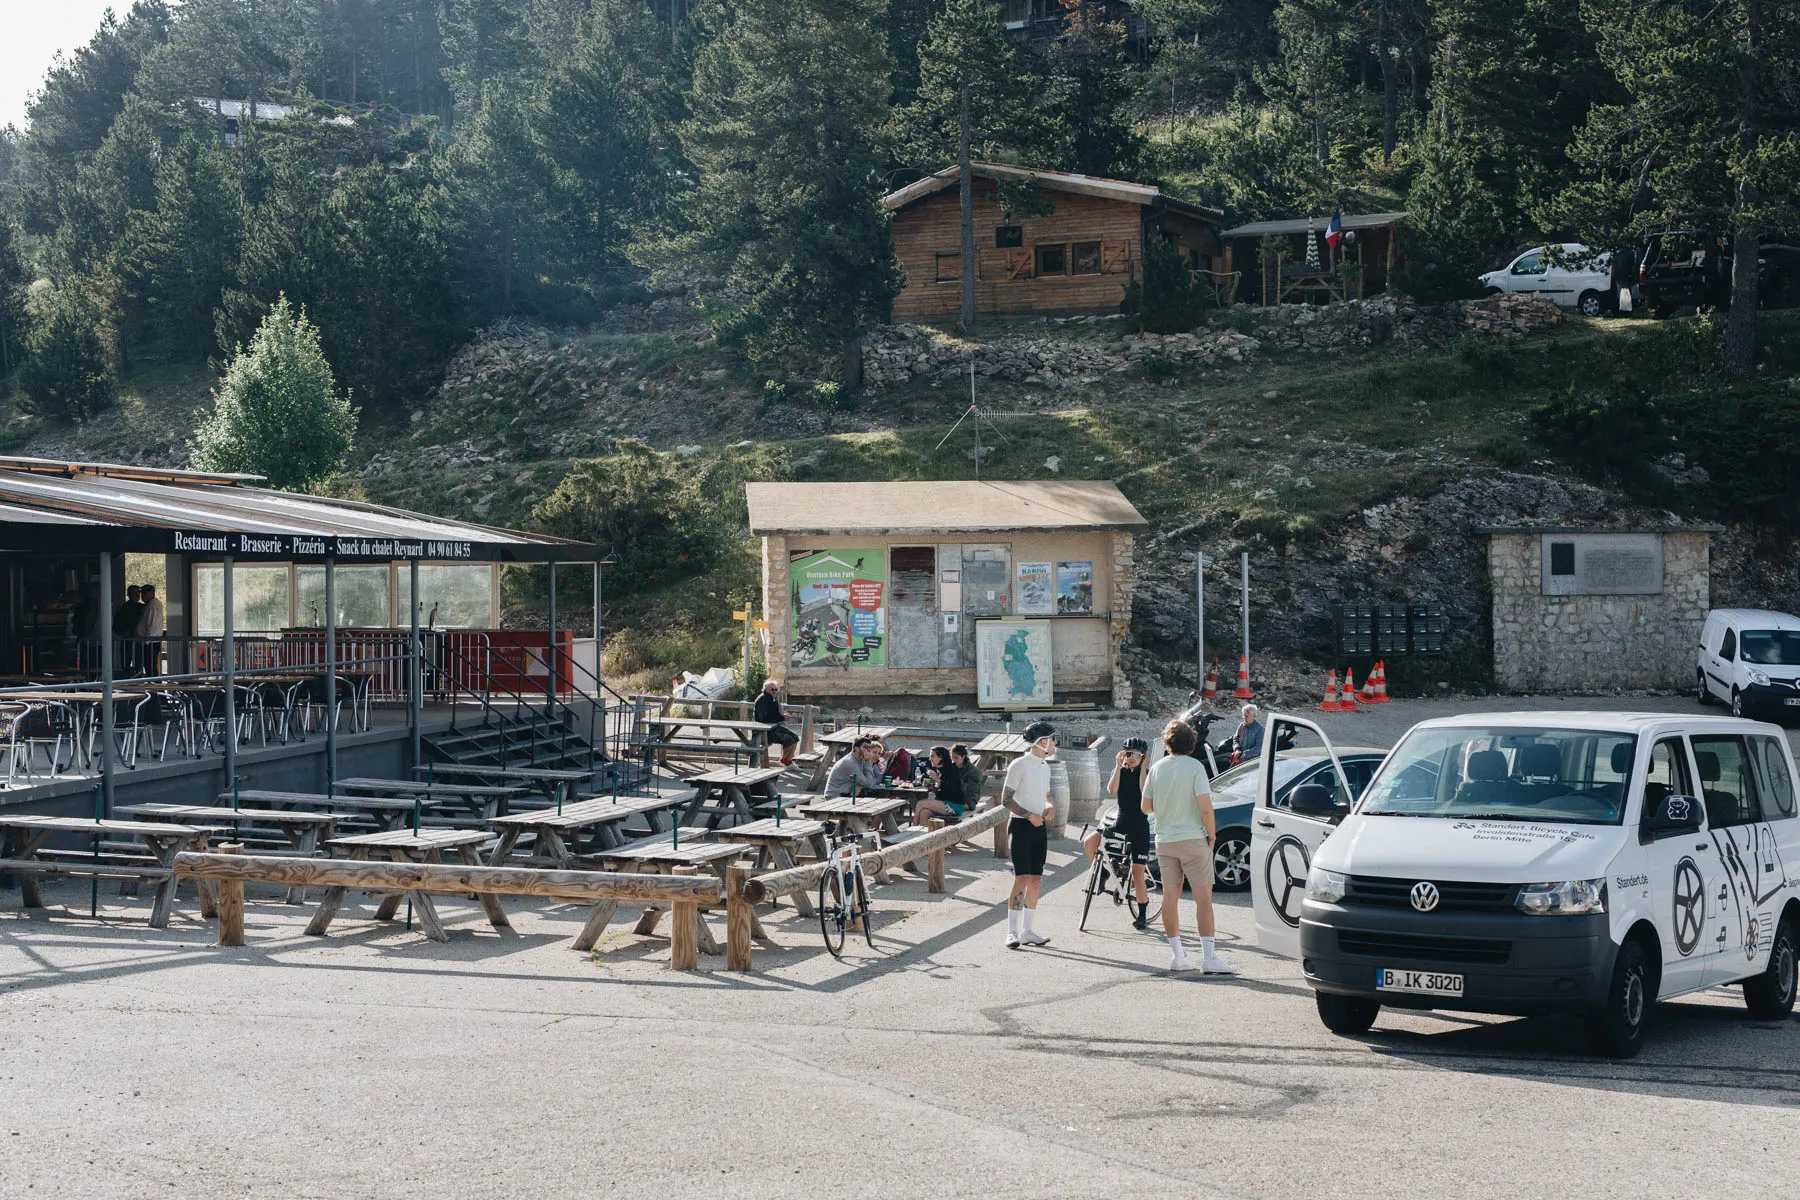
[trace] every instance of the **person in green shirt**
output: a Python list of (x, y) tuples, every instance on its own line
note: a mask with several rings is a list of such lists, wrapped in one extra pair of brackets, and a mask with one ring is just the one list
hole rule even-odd
[(978, 806), (985, 787), (985, 773), (979, 765), (972, 761), (968, 747), (964, 744), (958, 743), (951, 747), (952, 764), (962, 773), (962, 791), (967, 805), (972, 808)]
[(1149, 770), (1142, 788), (1142, 811), (1155, 817), (1156, 849), (1165, 899), (1161, 917), (1171, 950), (1171, 971), (1188, 971), (1195, 965), (1187, 958), (1179, 926), (1179, 904), (1184, 878), (1191, 887), (1195, 903), (1197, 927), (1202, 949), (1201, 968), (1207, 974), (1236, 974), (1236, 970), (1215, 953), (1215, 922), (1212, 903), (1213, 866), (1212, 849), (1216, 831), (1208, 776), (1199, 760), (1189, 756), (1198, 738), (1192, 727), (1178, 720), (1170, 722), (1160, 736), (1165, 753)]

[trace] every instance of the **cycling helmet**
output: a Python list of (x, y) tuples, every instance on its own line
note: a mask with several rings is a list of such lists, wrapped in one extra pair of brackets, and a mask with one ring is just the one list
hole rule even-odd
[(1026, 726), (1022, 734), (1024, 740), (1028, 743), (1035, 743), (1044, 738), (1058, 738), (1056, 726), (1046, 721), (1036, 721)]
[(1122, 748), (1126, 751), (1144, 754), (1148, 753), (1148, 744), (1145, 738), (1138, 737), (1132, 737), (1124, 740)]

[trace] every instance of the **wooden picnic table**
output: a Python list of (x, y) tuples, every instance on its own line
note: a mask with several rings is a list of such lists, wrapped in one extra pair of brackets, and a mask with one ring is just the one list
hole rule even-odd
[[(0, 860), (0, 872), (19, 874), (23, 908), (43, 908), (39, 874), (81, 874), (157, 880), (149, 924), (154, 928), (165, 928), (172, 913), (177, 882), (172, 867), (175, 855), (196, 846), (203, 848), (211, 835), (228, 832), (228, 828), (114, 819), (94, 820), (70, 817), (20, 815), (0, 817), (0, 833), (11, 834), (15, 849), (11, 857)], [(59, 833), (85, 836), (108, 835), (128, 837), (143, 843), (155, 865), (122, 861), (119, 855), (85, 861), (69, 853), (43, 858), (46, 842)]]
[[(705, 841), (710, 831), (701, 827), (691, 827), (653, 836), (600, 854), (607, 865), (658, 873), (685, 873), (704, 868), (712, 870), (723, 882), (729, 864), (746, 856), (746, 846), (738, 843)], [(575, 943), (577, 948), (590, 948), (603, 932), (617, 908), (617, 901), (605, 901), (598, 904)], [(646, 908), (633, 932), (644, 935), (653, 934), (667, 906), (653, 905)], [(704, 920), (701, 910), (696, 906), (697, 940), (703, 953), (719, 954), (719, 948)], [(752, 937), (767, 941), (767, 935), (753, 911), (752, 916)]]
[(808, 786), (815, 791), (824, 787), (831, 768), (850, 748), (858, 738), (868, 736), (885, 740), (897, 733), (897, 727), (879, 726), (851, 726), (834, 731), (817, 739), (822, 752), (808, 781)]
[(393, 798), (419, 797), (462, 806), (478, 819), (486, 821), (508, 812), (508, 801), (529, 795), (533, 789), (524, 785), (493, 785), (412, 781), (365, 777), (335, 780), (334, 787), (343, 792)]
[[(240, 806), (246, 801), (257, 806), (315, 812), (332, 812), (340, 817), (352, 815), (365, 817), (387, 831), (409, 826), (416, 803), (410, 799), (348, 795), (333, 795), (252, 789), (238, 792), (237, 799)], [(423, 799), (417, 804), (423, 811), (437, 813), (443, 802), (433, 799)], [(228, 807), (233, 799), (232, 793), (226, 792), (218, 796), (219, 804)]]
[[(825, 824), (817, 820), (802, 818), (788, 818), (780, 820), (766, 818), (720, 831), (717, 835), (722, 841), (749, 845), (757, 849), (757, 866), (775, 869), (785, 869), (795, 866), (795, 852), (803, 845), (810, 846), (819, 860), (827, 859), (830, 853)], [(813, 915), (814, 907), (810, 896), (804, 890), (794, 893), (796, 909), (802, 917)]]
[[(118, 814), (182, 824), (196, 824), (234, 828), (241, 834), (243, 827), (251, 825), (271, 826), (279, 830), (301, 856), (311, 857), (316, 854), (322, 837), (330, 837), (342, 815), (334, 813), (264, 808), (239, 808), (161, 803), (144, 803), (115, 809)], [(297, 904), (304, 901), (304, 888), (289, 887), (286, 894), (286, 902)]]
[(722, 818), (730, 816), (739, 824), (754, 820), (752, 796), (769, 801), (775, 800), (774, 782), (784, 774), (785, 768), (774, 766), (743, 769), (722, 768), (688, 777), (685, 782), (695, 787), (695, 796), (681, 817), (684, 823), (692, 824), (705, 816), (707, 828), (717, 828)]
[(496, 779), (513, 779), (525, 781), (552, 805), (556, 804), (560, 795), (565, 804), (577, 801), (579, 784), (593, 780), (593, 771), (571, 768), (505, 767), (494, 765), (455, 763), (435, 763), (416, 766), (413, 773), (425, 776), (429, 782), (436, 782), (436, 776), (441, 775)]
[[(681, 758), (684, 752), (692, 756), (714, 757), (730, 752), (736, 767), (736, 755), (744, 753), (748, 766), (761, 762), (766, 749), (766, 737), (771, 725), (751, 720), (690, 717), (664, 714), (642, 716), (642, 724), (660, 731), (642, 741), (642, 749), (664, 766), (671, 756)], [(735, 736), (738, 741), (714, 740), (711, 735), (716, 732), (724, 732)], [(677, 735), (684, 729), (693, 729), (699, 738), (678, 739)]]
[[(839, 822), (849, 832), (860, 838), (878, 833), (887, 838), (898, 838), (900, 831), (898, 815), (910, 802), (902, 798), (860, 797), (821, 797), (808, 800), (798, 806), (803, 816), (828, 822)], [(885, 869), (876, 875), (876, 882), (887, 882)]]
[[(333, 839), (326, 844), (330, 850), (343, 851), (352, 861), (366, 861), (378, 853), (397, 863), (416, 862), (442, 863), (444, 853), (453, 853), (466, 865), (481, 865), (477, 848), (490, 836), (484, 832), (448, 829), (402, 829)], [(428, 938), (442, 943), (449, 940), (430, 894), (420, 890), (394, 890), (384, 896), (374, 916), (377, 921), (392, 920), (402, 899), (410, 899)], [(325, 934), (347, 895), (348, 887), (329, 887), (305, 932), (318, 937)], [(495, 894), (476, 893), (493, 928), (507, 928), (511, 926)]]
[[(571, 867), (582, 853), (599, 853), (623, 845), (620, 830), (632, 816), (643, 815), (653, 834), (665, 832), (664, 814), (687, 803), (688, 793), (684, 792), (658, 797), (595, 797), (564, 805), (560, 813), (551, 807), (495, 817), (490, 822), (500, 839), (489, 856), (489, 865), (549, 866), (559, 868)], [(522, 860), (508, 862), (523, 834), (535, 835), (531, 854)]]

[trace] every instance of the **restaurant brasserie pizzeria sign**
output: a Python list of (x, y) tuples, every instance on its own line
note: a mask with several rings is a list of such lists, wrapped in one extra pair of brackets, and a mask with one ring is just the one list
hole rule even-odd
[(183, 553), (288, 558), (332, 558), (363, 561), (384, 561), (414, 559), (451, 560), (475, 558), (475, 544), (471, 542), (433, 539), (414, 540), (377, 537), (326, 537), (314, 535), (296, 535), (174, 531), (173, 551)]

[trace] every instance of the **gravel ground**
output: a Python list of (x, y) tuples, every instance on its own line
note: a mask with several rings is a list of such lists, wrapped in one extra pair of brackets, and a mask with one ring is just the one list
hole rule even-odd
[[(465, 898), (442, 902), (453, 940), (441, 946), (352, 904), (326, 940), (302, 935), (306, 910), (253, 894), (247, 948), (218, 950), (189, 899), (168, 931), (146, 929), (147, 902), (105, 895), (100, 920), (89, 920), (85, 884), (50, 885), (47, 911), (21, 914), (15, 892), (0, 893), (0, 1195), (7, 1197), (235, 1197), (883, 1196), (1086, 1197), (1152, 1190), (1189, 1196), (1464, 1196), (1582, 1194), (1692, 1195), (1696, 1184), (1753, 1196), (1788, 1188), (1800, 1163), (1800, 1025), (1751, 1023), (1734, 989), (1661, 1005), (1646, 1053), (1627, 1064), (1590, 1059), (1573, 1021), (1385, 1013), (1369, 1037), (1338, 1039), (1322, 1029), (1296, 965), (1257, 950), (1247, 897), (1221, 898), (1221, 940), (1241, 979), (1168, 976), (1166, 946), (1104, 903), (1079, 933), (1081, 861), (1071, 842), (1055, 845), (1039, 925), (1055, 939), (1045, 950), (1009, 952), (1001, 945), (1006, 878), (986, 848), (951, 855), (949, 895), (929, 896), (914, 877), (877, 889), (877, 948), (853, 940), (841, 962), (820, 952), (816, 925), (785, 910), (766, 921), (777, 947), (758, 949), (753, 974), (727, 974), (711, 956), (691, 975), (666, 970), (667, 940), (616, 924), (592, 957), (567, 949), (583, 910), (509, 898), (516, 930), (498, 935)], [(1394, 704), (1383, 713), (1331, 719), (1332, 735), (1381, 742), (1439, 706)]]

